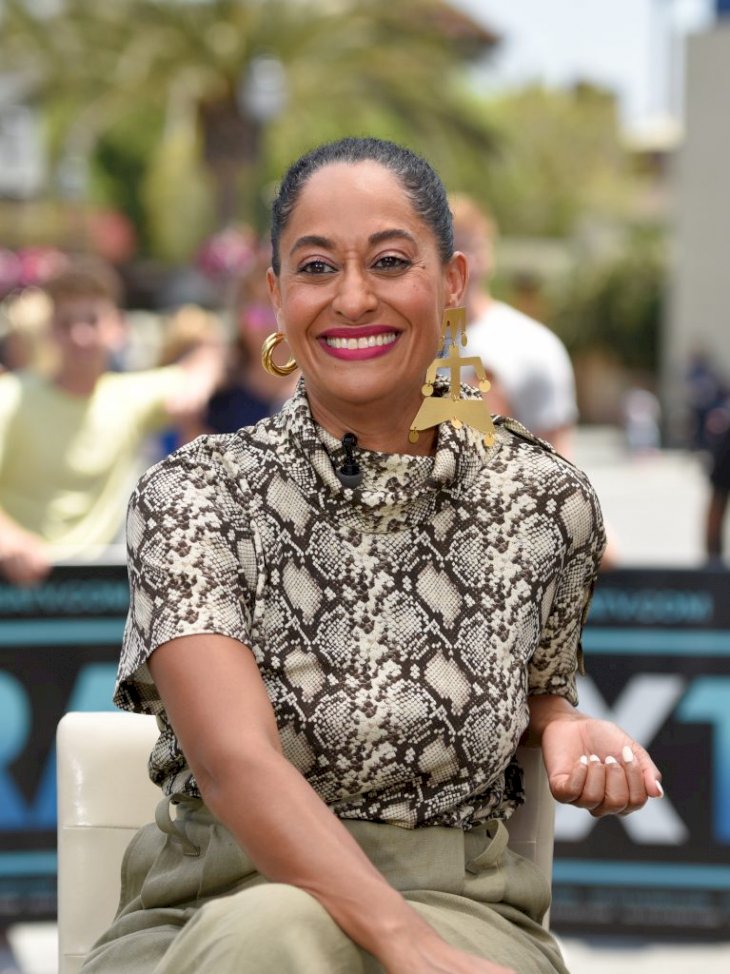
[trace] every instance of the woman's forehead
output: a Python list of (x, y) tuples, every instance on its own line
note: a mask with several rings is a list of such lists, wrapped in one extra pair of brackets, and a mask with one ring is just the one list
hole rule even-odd
[(294, 209), (294, 213), (301, 209), (316, 208), (331, 201), (362, 198), (368, 200), (368, 205), (387, 208), (399, 205), (413, 212), (412, 202), (400, 179), (392, 171), (378, 162), (368, 160), (354, 163), (341, 162), (331, 163), (315, 171), (303, 186)]
[(326, 165), (312, 174), (301, 190), (287, 226), (287, 232), (297, 237), (302, 234), (329, 235), (335, 230), (359, 230), (368, 235), (380, 229), (400, 227), (414, 233), (430, 233), (430, 229), (415, 210), (412, 200), (398, 177), (381, 163), (368, 160), (354, 163), (337, 162)]

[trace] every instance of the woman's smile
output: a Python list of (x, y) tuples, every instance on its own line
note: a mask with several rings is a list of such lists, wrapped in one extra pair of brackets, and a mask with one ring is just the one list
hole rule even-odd
[(348, 361), (358, 361), (381, 357), (389, 353), (398, 339), (400, 332), (386, 326), (373, 325), (369, 326), (331, 329), (319, 336), (319, 342), (327, 353), (335, 358)]

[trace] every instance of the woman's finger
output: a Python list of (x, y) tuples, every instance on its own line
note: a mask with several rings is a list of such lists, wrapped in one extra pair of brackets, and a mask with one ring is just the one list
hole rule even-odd
[(645, 789), (649, 797), (656, 798), (661, 798), (665, 794), (661, 783), (662, 775), (660, 771), (654, 763), (645, 749), (635, 743), (632, 748), (634, 754), (634, 758), (641, 770)]
[(625, 745), (620, 756), (620, 760), (624, 770), (629, 791), (628, 799), (625, 810), (626, 814), (637, 810), (644, 806), (649, 796), (647, 789), (643, 770), (635, 752), (635, 745)]
[(571, 803), (591, 811), (602, 805), (605, 797), (606, 775), (606, 768), (597, 755), (589, 755), (585, 781), (581, 794)]
[(604, 761), (605, 775), (605, 790), (603, 803), (593, 810), (593, 815), (619, 814), (625, 810), (629, 802), (630, 789), (624, 765), (610, 754)]
[(551, 776), (549, 781), (551, 792), (556, 801), (567, 804), (572, 803), (582, 794), (588, 771), (588, 757), (584, 756), (577, 761), (570, 773)]

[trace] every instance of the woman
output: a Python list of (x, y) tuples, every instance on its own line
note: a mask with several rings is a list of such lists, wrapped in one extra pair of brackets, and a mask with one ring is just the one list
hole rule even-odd
[[(541, 745), (554, 796), (599, 814), (630, 812), (660, 793), (657, 769), (644, 751), (612, 724), (591, 720), (573, 709), (580, 630), (603, 544), (597, 501), (584, 476), (519, 427), (501, 424), (486, 436), (458, 420), (429, 428), (414, 418), (422, 415), (424, 374), (432, 377), (444, 310), (458, 307), (468, 278), (465, 257), (452, 251), (451, 222), (443, 186), (427, 164), (405, 149), (373, 139), (348, 139), (316, 149), (290, 167), (274, 205), (269, 286), (277, 320), (304, 378), (292, 400), (275, 416), (234, 435), (198, 439), (146, 474), (132, 500), (128, 525), (132, 600), (115, 700), (123, 708), (157, 714), (162, 734), (151, 758), (150, 773), (177, 806), (173, 818), (164, 799), (156, 823), (139, 832), (124, 860), (121, 912), (84, 967), (85, 972), (387, 972), (391, 974), (531, 974), (566, 971), (555, 944), (540, 925), (550, 891), (535, 866), (505, 850), (505, 819), (520, 799), (519, 773), (511, 759), (521, 737)], [(461, 407), (442, 396), (448, 415)]]

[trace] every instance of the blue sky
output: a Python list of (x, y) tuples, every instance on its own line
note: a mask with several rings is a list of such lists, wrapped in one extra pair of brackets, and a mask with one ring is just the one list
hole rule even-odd
[(681, 116), (682, 42), (686, 33), (706, 28), (713, 20), (714, 0), (452, 0), (499, 33), (503, 38), (498, 55), (480, 78), (487, 87), (497, 89), (538, 79), (553, 87), (568, 84), (578, 79), (592, 80), (615, 90), (619, 98), (622, 120), (627, 128), (637, 129), (664, 115)]

